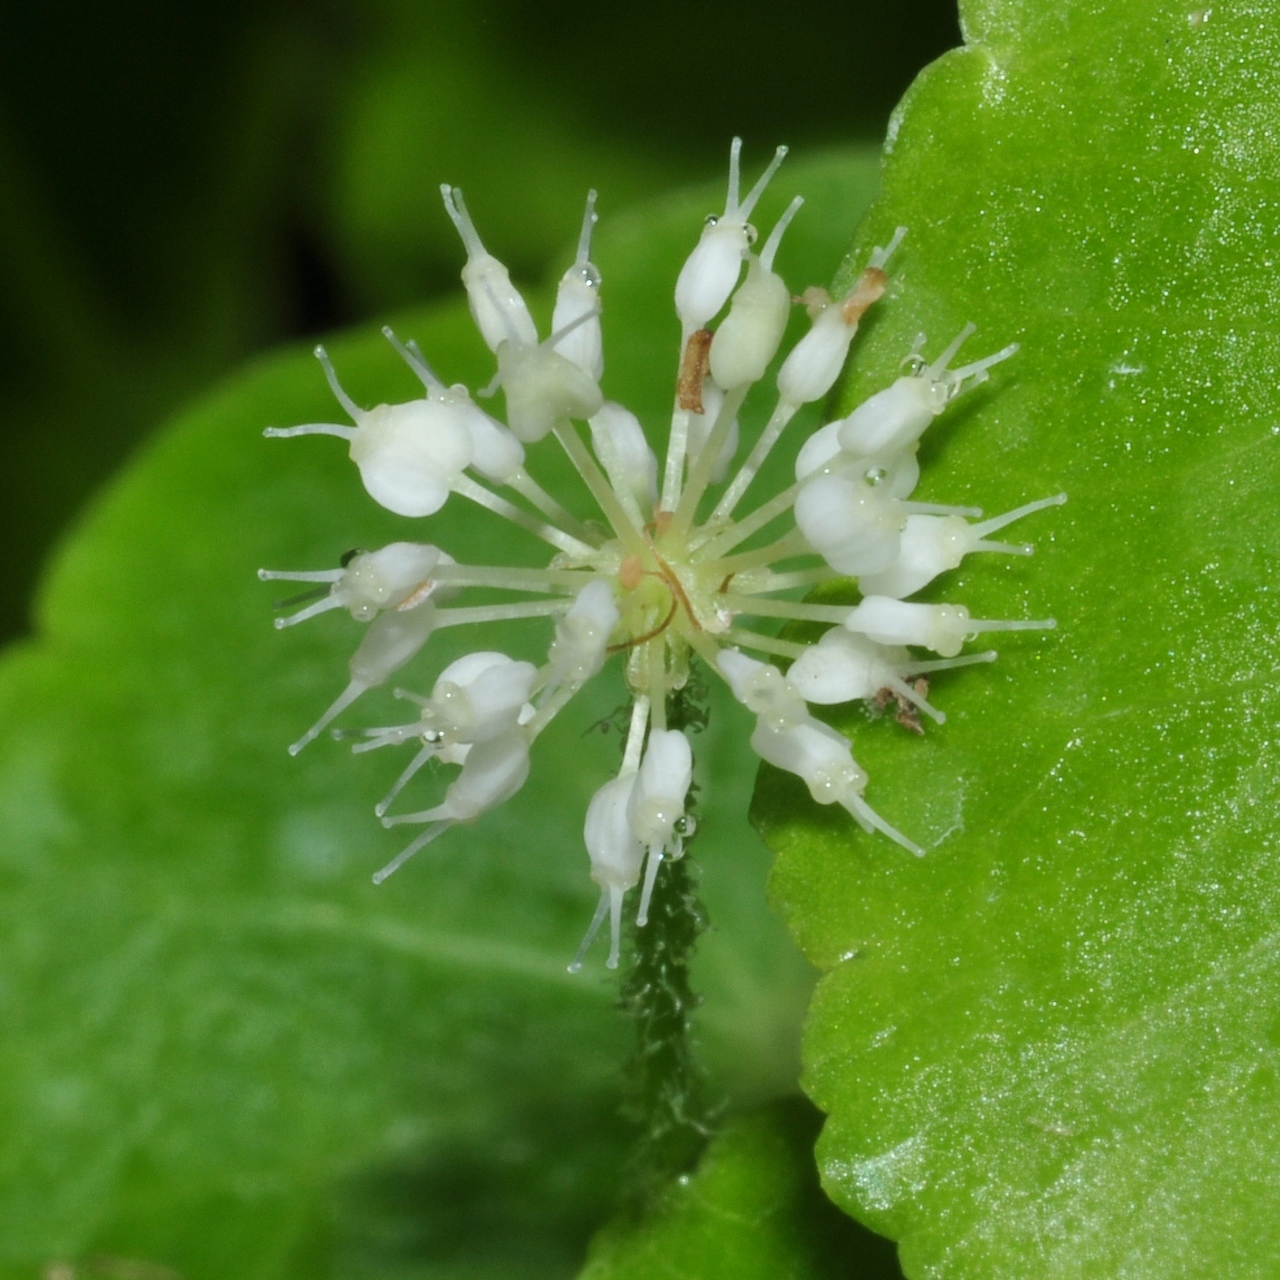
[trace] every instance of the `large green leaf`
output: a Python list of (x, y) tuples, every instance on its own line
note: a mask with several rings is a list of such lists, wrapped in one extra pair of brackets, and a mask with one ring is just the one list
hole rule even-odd
[(891, 1244), (840, 1214), (820, 1192), (811, 1151), (819, 1120), (811, 1107), (793, 1098), (759, 1110), (732, 1117), (709, 1145), (696, 1171), (677, 1180), (644, 1215), (616, 1220), (596, 1237), (580, 1280), (720, 1280), (780, 1280), (892, 1280), (900, 1276)]
[[(629, 1135), (615, 1118), (621, 1062), (630, 1044), (598, 957), (578, 978), (564, 971), (594, 902), (580, 831), (586, 800), (616, 761), (617, 741), (582, 737), (624, 699), (616, 671), (592, 688), (540, 742), (533, 779), (514, 801), (473, 828), (451, 833), (379, 889), (368, 878), (403, 842), (374, 823), (370, 808), (402, 763), (321, 741), (292, 761), (284, 749), (340, 689), (359, 628), (338, 613), (278, 635), (256, 567), (331, 566), (345, 549), (417, 534), (480, 563), (538, 559), (538, 549), (457, 500), (425, 525), (395, 520), (369, 502), (336, 441), (264, 442), (262, 426), (330, 418), (334, 407), (310, 354), (294, 350), (258, 363), (182, 416), (122, 479), (65, 548), (43, 594), (39, 639), (8, 654), (0, 670), (0, 913), (7, 942), (0, 957), (0, 1118), (0, 1274), (33, 1277), (50, 1262), (108, 1256), (99, 1273), (147, 1275), (140, 1262), (178, 1269), (188, 1280), (300, 1276), (548, 1276), (572, 1273), (589, 1234), (610, 1210)], [(747, 1100), (792, 1089), (810, 972), (762, 901), (767, 853), (745, 822), (754, 769), (736, 723), (719, 703), (698, 747), (706, 814), (696, 846), (714, 930), (701, 949), (696, 980), (707, 997), (699, 1025), (715, 1092)], [(607, 391), (649, 414), (668, 408), (678, 330), (670, 308), (675, 273), (716, 193), (679, 197), (602, 227), (597, 254), (606, 278)], [(876, 185), (876, 158), (859, 152), (796, 165), (763, 216), (775, 216), (793, 188), (811, 197), (785, 249), (788, 272), (805, 281), (828, 277)], [(492, 369), (461, 304), (399, 319), (447, 378), (485, 382)], [(364, 403), (414, 394), (414, 380), (374, 332), (330, 344), (347, 388)], [(420, 686), (474, 639), (444, 631), (405, 682)], [(549, 628), (535, 623), (484, 640), (540, 659)], [(553, 489), (568, 481), (549, 444), (530, 463)], [(377, 724), (399, 704), (371, 695), (349, 721)]]
[(933, 598), (966, 602), (977, 617), (1059, 617), (1057, 633), (1003, 638), (998, 665), (952, 673), (935, 684), (950, 721), (921, 740), (851, 711), (842, 719), (871, 778), (867, 799), (929, 849), (920, 862), (816, 806), (771, 774), (758, 811), (780, 860), (773, 889), (807, 955), (825, 971), (807, 1029), (805, 1087), (830, 1117), (818, 1149), (826, 1187), (839, 1204), (900, 1241), (907, 1275), (949, 1278), (1275, 1276), (1280, 1250), (1280, 1027), (1277, 701), (1277, 573), (1280, 392), (1277, 370), (1280, 30), (1267, 3), (1197, 9), (1165, 0), (1090, 0), (1064, 5), (977, 0), (962, 7), (968, 45), (925, 71), (893, 120), (881, 198), (858, 238), (867, 247), (899, 222), (911, 228), (890, 289), (844, 393), (849, 406), (889, 378), (919, 329), (936, 349), (971, 319), (975, 355), (1017, 339), (1023, 352), (925, 438), (922, 495), (1000, 510), (1065, 488), (1071, 502), (1021, 526), (1039, 549), (1030, 561), (975, 557), (941, 582)]

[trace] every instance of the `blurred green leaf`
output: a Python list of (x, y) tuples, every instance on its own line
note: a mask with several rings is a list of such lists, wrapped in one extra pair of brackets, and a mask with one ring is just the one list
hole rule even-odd
[[(368, 878), (402, 843), (374, 824), (370, 808), (402, 764), (321, 741), (291, 761), (284, 748), (338, 692), (360, 629), (337, 613), (280, 636), (269, 627), (271, 589), (254, 582), (257, 567), (330, 567), (346, 549), (419, 535), (482, 562), (538, 558), (538, 549), (457, 500), (416, 529), (373, 506), (335, 440), (262, 441), (262, 426), (330, 418), (334, 407), (311, 355), (293, 350), (255, 364), (180, 417), (116, 485), (63, 552), (42, 594), (39, 640), (10, 652), (0, 667), (0, 914), (8, 942), (0, 959), (0, 1117), (0, 1275), (32, 1277), (57, 1260), (76, 1265), (76, 1275), (152, 1276), (165, 1266), (192, 1280), (333, 1276), (491, 1277), (572, 1275), (589, 1234), (609, 1213), (628, 1134), (614, 1118), (629, 1033), (612, 1007), (617, 989), (596, 961), (576, 979), (564, 971), (595, 899), (580, 838), (585, 801), (616, 760), (617, 739), (582, 739), (624, 700), (620, 681), (598, 681), (546, 735), (523, 793), (474, 828), (450, 833), (378, 890)], [(714, 930), (699, 953), (700, 1030), (715, 1089), (744, 1101), (786, 1092), (796, 1079), (797, 1027), (811, 972), (762, 902), (767, 853), (745, 823), (753, 771), (739, 725), (720, 703), (698, 748), (707, 808), (697, 847)], [(606, 279), (607, 391), (659, 421), (669, 407), (678, 329), (670, 308), (675, 270), (719, 192), (686, 194), (602, 226), (597, 255)], [(860, 151), (794, 164), (761, 217), (774, 217), (796, 188), (811, 198), (779, 258), (794, 280), (826, 279), (876, 186), (876, 158)], [(487, 381), (491, 365), (460, 304), (398, 319), (448, 380)], [(365, 331), (329, 345), (347, 389), (363, 403), (414, 395), (416, 383), (379, 336)], [(542, 656), (549, 628), (538, 624), (485, 638), (518, 656)], [(469, 644), (450, 630), (406, 678), (421, 685)], [(552, 488), (568, 484), (568, 470), (545, 445), (530, 464)], [(376, 723), (396, 706), (385, 690), (362, 703), (350, 723)]]
[(538, 273), (581, 218), (587, 189), (599, 189), (605, 214), (706, 170), (662, 159), (657, 148), (639, 141), (627, 146), (607, 136), (566, 102), (557, 82), (533, 74), (517, 59), (501, 57), (477, 27), (478, 17), (460, 8), (425, 37), (390, 40), (368, 57), (336, 112), (331, 216), (337, 246), (351, 282), (365, 301), (403, 306), (424, 291), (455, 279), (458, 237), (442, 206), (438, 187), (442, 178), (464, 189), (471, 204), (490, 211), (484, 231), (487, 243), (520, 277)]
[(807, 1027), (805, 1087), (830, 1117), (818, 1148), (825, 1184), (835, 1201), (899, 1241), (910, 1277), (1270, 1277), (1280, 1256), (1280, 1008), (1275, 931), (1279, 915), (1276, 571), (1280, 553), (1277, 359), (1280, 35), (1267, 4), (1197, 10), (1162, 0), (1091, 0), (1067, 6), (976, 0), (963, 8), (969, 45), (923, 73), (892, 125), (883, 194), (858, 239), (865, 248), (901, 222), (911, 231), (843, 397), (848, 407), (891, 379), (918, 330), (934, 352), (971, 319), (975, 357), (1017, 339), (1023, 352), (927, 434), (921, 497), (1002, 510), (1064, 488), (1071, 502), (1019, 526), (1039, 547), (1031, 561), (976, 555), (931, 598), (965, 602), (977, 617), (1059, 617), (1058, 633), (1001, 638), (999, 663), (940, 677), (934, 695), (950, 719), (921, 740), (849, 712), (842, 719), (871, 778), (867, 799), (929, 849), (920, 862), (813, 805), (775, 774), (767, 777), (758, 813), (780, 860), (773, 889), (807, 955), (826, 971)]
[(581, 1280), (649, 1280), (659, 1276), (677, 1280), (781, 1280), (890, 1280), (900, 1276), (892, 1245), (840, 1214), (822, 1194), (813, 1165), (812, 1146), (820, 1117), (796, 1098), (733, 1117), (710, 1143), (696, 1171), (679, 1179), (643, 1217), (618, 1220), (595, 1237)]

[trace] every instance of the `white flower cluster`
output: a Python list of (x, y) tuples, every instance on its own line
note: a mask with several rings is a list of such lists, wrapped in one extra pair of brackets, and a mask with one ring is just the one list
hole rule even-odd
[[(616, 653), (633, 701), (621, 770), (597, 791), (587, 809), (583, 836), (601, 899), (573, 969), (608, 915), (611, 919), (610, 968), (617, 964), (623, 895), (643, 880), (637, 922), (643, 926), (660, 863), (683, 853), (694, 758), (685, 732), (667, 727), (668, 701), (700, 659), (756, 718), (751, 744), (763, 759), (802, 778), (818, 803), (842, 805), (866, 830), (878, 829), (915, 855), (924, 852), (865, 803), (867, 776), (853, 759), (848, 740), (811, 714), (809, 707), (889, 695), (941, 722), (945, 716), (925, 699), (922, 673), (995, 659), (992, 652), (957, 657), (965, 639), (981, 632), (1051, 627), (1053, 622), (975, 620), (964, 607), (904, 600), (975, 551), (1028, 555), (1032, 548), (988, 540), (999, 528), (1066, 497), (1060, 494), (976, 524), (977, 510), (909, 501), (919, 475), (917, 441), (938, 413), (1017, 349), (1014, 345), (958, 369), (950, 366), (972, 325), (929, 364), (919, 338), (898, 381), (808, 437), (797, 457), (795, 482), (741, 519), (734, 515), (774, 444), (801, 406), (825, 399), (841, 372), (861, 316), (886, 290), (885, 268), (905, 229), (872, 258), (844, 298), (814, 287), (795, 300), (773, 265), (782, 236), (803, 202), (797, 196), (756, 254), (751, 212), (785, 155), (784, 147), (745, 198), (739, 196), (739, 140), (734, 139), (725, 211), (709, 218), (675, 285), (675, 308), (683, 329), (674, 402), (660, 488), (658, 462), (635, 415), (603, 397), (599, 272), (590, 259), (595, 193), (590, 195), (575, 261), (559, 283), (550, 336), (540, 341), (525, 300), (477, 235), (460, 190), (441, 188), (468, 255), (462, 275), (474, 321), (495, 358), (507, 409), (505, 426), (478, 407), (464, 386), (445, 386), (415, 347), (383, 331), (424, 384), (422, 399), (363, 410), (344, 393), (322, 348), (316, 351), (333, 392), (356, 426), (317, 424), (265, 431), (268, 436), (332, 435), (345, 439), (369, 496), (398, 515), (428, 517), (456, 495), (513, 522), (555, 550), (546, 569), (461, 564), (436, 546), (400, 541), (323, 571), (261, 572), (259, 577), (316, 583), (310, 605), (276, 622), (281, 628), (339, 606), (370, 626), (352, 658), (347, 688), (290, 751), (296, 754), (360, 696), (406, 665), (437, 629), (521, 618), (554, 618), (554, 638), (542, 667), (482, 649), (444, 668), (427, 698), (397, 690), (420, 707), (413, 723), (365, 730), (356, 752), (413, 742), (419, 749), (376, 811), (385, 824), (421, 824), (424, 830), (374, 880), (380, 881), (451, 825), (470, 822), (514, 795), (528, 777), (530, 746), (562, 708)], [(550, 435), (566, 451), (608, 524), (583, 524), (525, 470), (525, 449)], [(777, 369), (777, 407), (727, 484), (739, 448), (738, 409), (778, 353), (793, 302), (804, 303), (812, 323)], [(432, 758), (460, 768), (439, 804), (388, 817), (390, 803)], [(857, 607), (802, 603), (794, 597), (819, 582), (855, 577), (863, 596)], [(816, 645), (801, 644), (744, 626), (746, 619), (832, 623)], [(468, 587), (511, 591), (513, 603), (469, 606), (452, 603)], [(788, 525), (764, 545), (741, 549), (754, 535)], [(743, 651), (790, 660), (788, 672)], [(723, 486), (714, 503), (702, 501), (712, 485)], [(574, 423), (588, 424), (590, 448)], [(940, 655), (922, 661), (912, 647)]]

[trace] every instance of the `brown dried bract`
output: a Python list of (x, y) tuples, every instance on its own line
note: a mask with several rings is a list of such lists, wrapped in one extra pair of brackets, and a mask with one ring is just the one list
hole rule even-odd
[(886, 272), (877, 267), (868, 267), (863, 272), (854, 288), (841, 303), (841, 313), (845, 323), (851, 325), (855, 324), (871, 305), (883, 296), (887, 286), (888, 278)]
[(696, 331), (690, 336), (682, 357), (677, 386), (678, 404), (681, 409), (700, 414), (704, 412), (701, 394), (703, 382), (709, 370), (709, 355), (713, 334), (711, 330), (705, 328)]
[[(884, 711), (891, 702), (896, 704), (895, 719), (901, 726), (914, 733), (923, 736), (924, 732), (918, 707), (900, 694), (888, 687), (883, 687), (874, 695), (874, 703), (878, 710)], [(913, 681), (912, 687), (921, 698), (927, 697), (929, 685), (927, 679), (922, 676)]]

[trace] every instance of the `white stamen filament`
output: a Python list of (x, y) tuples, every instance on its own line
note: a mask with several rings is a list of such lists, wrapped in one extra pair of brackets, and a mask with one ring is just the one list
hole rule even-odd
[(507, 485), (524, 497), (547, 518), (551, 524), (564, 530), (588, 545), (599, 546), (601, 539), (588, 531), (584, 525), (540, 486), (524, 469), (520, 468), (507, 479)]
[(710, 480), (731, 426), (747, 393), (748, 386), (734, 389), (725, 395), (714, 423), (691, 469), (687, 484), (676, 508), (670, 527), (672, 538), (684, 538), (694, 520), (698, 504)]
[(785, 428), (800, 407), (785, 400), (780, 400), (760, 437), (740, 469), (720, 499), (709, 518), (708, 523), (722, 522), (729, 518), (745, 493)]
[(619, 501), (607, 479), (570, 422), (562, 420), (554, 426), (553, 431), (618, 535), (632, 551), (643, 551), (645, 547), (644, 539)]
[(559, 570), (494, 566), (439, 565), (433, 574), (439, 582), (461, 587), (477, 586), (511, 590), (549, 592), (565, 590), (574, 593), (594, 575), (590, 570)]
[(438, 610), (436, 628), (441, 629), (453, 626), (470, 625), (537, 617), (555, 616), (568, 610), (572, 604), (572, 598), (566, 597), (555, 600), (460, 608), (447, 608)]
[(284, 581), (314, 583), (334, 583), (343, 577), (344, 573), (343, 569), (312, 571), (275, 571), (264, 569), (258, 569), (258, 578), (262, 581)]
[(842, 624), (854, 606), (833, 606), (782, 601), (767, 600), (732, 592), (725, 592), (722, 598), (725, 605), (734, 612), (759, 617), (770, 617), (796, 621), (815, 621)]
[(560, 550), (575, 556), (587, 555), (593, 550), (590, 546), (563, 530), (542, 520), (537, 519), (479, 484), (468, 476), (462, 476), (455, 479), (451, 487), (454, 492), (503, 517)]

